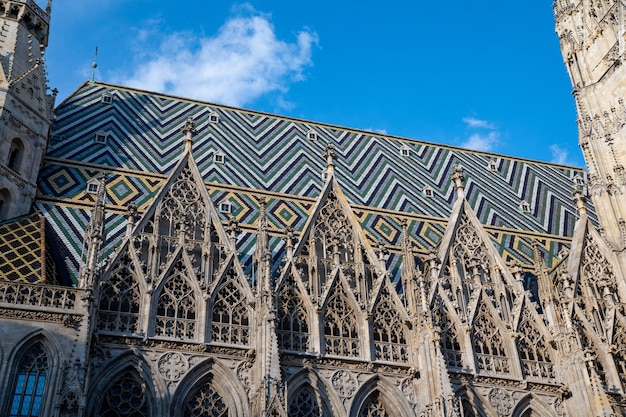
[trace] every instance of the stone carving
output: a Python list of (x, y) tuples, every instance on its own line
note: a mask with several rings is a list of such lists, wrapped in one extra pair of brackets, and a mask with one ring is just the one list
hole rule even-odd
[(350, 372), (343, 370), (338, 370), (332, 375), (331, 380), (332, 385), (338, 395), (344, 398), (348, 398), (353, 396), (358, 387), (358, 382), (354, 376)]
[(499, 416), (508, 416), (511, 412), (514, 404), (511, 395), (506, 391), (500, 388), (494, 388), (488, 393), (488, 398), (490, 403), (496, 410)]
[(189, 366), (187, 359), (181, 354), (177, 352), (166, 352), (158, 359), (157, 367), (160, 374), (163, 378), (170, 382), (176, 382), (187, 373)]

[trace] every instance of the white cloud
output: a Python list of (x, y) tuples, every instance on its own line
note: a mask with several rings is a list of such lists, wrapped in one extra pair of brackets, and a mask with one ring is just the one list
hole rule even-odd
[(487, 121), (479, 119), (472, 117), (466, 117), (461, 120), (468, 125), (468, 127), (472, 128), (476, 128), (495, 129), (495, 126), (491, 123)]
[(460, 146), (466, 148), (481, 151), (493, 151), (496, 146), (500, 144), (500, 131), (496, 129), (495, 124), (491, 122), (473, 117), (464, 117), (462, 120), (466, 125), (469, 130), (473, 132)]
[(367, 128), (361, 129), (363, 130), (371, 132), (376, 133), (383, 135), (387, 135), (387, 133), (388, 133), (386, 129), (369, 127)]
[(567, 150), (562, 148), (556, 144), (551, 144), (550, 149), (552, 155), (551, 162), (558, 164), (571, 165), (571, 163), (568, 158), (569, 155)]
[(304, 79), (304, 69), (312, 65), (312, 48), (317, 42), (317, 34), (308, 30), (298, 32), (295, 42), (289, 43), (277, 38), (269, 16), (260, 14), (250, 7), (244, 7), (241, 14), (228, 19), (215, 36), (205, 37), (185, 32), (174, 33), (160, 38), (156, 47), (149, 47), (146, 43), (154, 29), (149, 26), (136, 30), (136, 39), (143, 50), (137, 57), (139, 61), (128, 74), (118, 75), (115, 82), (134, 87), (237, 106), (242, 106), (267, 93), (275, 92), (279, 94), (278, 103), (287, 106), (291, 105), (282, 96), (287, 91), (290, 84)]
[(460, 145), (462, 147), (480, 151), (492, 151), (499, 142), (500, 134), (498, 131), (492, 131), (485, 134), (479, 133), (475, 133), (469, 136), (467, 140)]

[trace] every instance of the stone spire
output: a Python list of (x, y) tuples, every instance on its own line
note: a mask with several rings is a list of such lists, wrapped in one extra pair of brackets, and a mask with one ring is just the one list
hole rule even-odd
[(101, 247), (105, 237), (105, 211), (106, 189), (106, 174), (103, 174), (100, 179), (92, 216), (88, 227), (85, 234), (84, 244), (87, 249), (85, 263), (81, 269), (79, 276), (79, 287), (84, 288), (91, 288), (94, 284), (98, 272), (97, 269), (98, 258), (100, 254)]
[(626, 107), (624, 100), (626, 93), (626, 68), (623, 64), (625, 47), (626, 23), (625, 2), (621, 0), (609, 1), (586, 1), (556, 0), (554, 4), (556, 31), (559, 37), (563, 58), (570, 76), (578, 115), (579, 139), (589, 174), (588, 188), (601, 226), (610, 245), (616, 250), (621, 251), (626, 247), (621, 226), (626, 218), (626, 125)]

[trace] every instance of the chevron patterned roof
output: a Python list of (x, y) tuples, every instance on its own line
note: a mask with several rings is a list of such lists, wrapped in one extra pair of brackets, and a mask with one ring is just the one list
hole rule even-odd
[(0, 235), (2, 239), (0, 243), (0, 279), (5, 280), (32, 283), (46, 282), (56, 284), (56, 272), (53, 259), (50, 255), (45, 238), (45, 220), (40, 214), (36, 213), (29, 216), (19, 218), (0, 224)]
[[(526, 265), (532, 265), (532, 242), (537, 241), (549, 265), (563, 245), (569, 246), (577, 213), (570, 196), (575, 177), (586, 178), (586, 173), (580, 169), (433, 144), (414, 140), (268, 114), (99, 83), (86, 83), (57, 108), (45, 165), (40, 176), (38, 204), (60, 239), (67, 243), (69, 270), (77, 271), (83, 237), (95, 196), (86, 192), (86, 183), (107, 171), (107, 253), (113, 250), (125, 228), (124, 205), (133, 200), (142, 210), (146, 207), (180, 157), (183, 147), (181, 128), (188, 117), (194, 117), (198, 133), (193, 147), (195, 158), (214, 202), (229, 201), (244, 230), (238, 244), (245, 263), (254, 248), (258, 205), (256, 197), (263, 195), (268, 201), (267, 210), (271, 227), (276, 236), (288, 225), (301, 230), (322, 187), (324, 164), (322, 154), (327, 142), (334, 144), (337, 156), (336, 176), (364, 229), (372, 239), (381, 239), (393, 250), (387, 266), (393, 270), (399, 268), (399, 248), (402, 217), (409, 220), (409, 231), (416, 246), (424, 252), (439, 243), (455, 197), (450, 177), (453, 167), (458, 164), (465, 169), (467, 198), (506, 261), (516, 260)], [(275, 258), (279, 258), (283, 242), (277, 236), (272, 241)], [(520, 208), (521, 201), (529, 203), (530, 213), (523, 213)], [(223, 155), (223, 163), (215, 162), (215, 154)], [(424, 192), (425, 187), (433, 191), (431, 197)]]

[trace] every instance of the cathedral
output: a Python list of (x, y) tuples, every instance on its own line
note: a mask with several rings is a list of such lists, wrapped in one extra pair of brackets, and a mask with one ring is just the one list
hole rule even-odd
[(553, 6), (556, 32), (571, 80), (578, 116), (579, 138), (588, 170), (459, 148), (232, 107), (99, 82), (86, 82), (59, 104), (48, 86), (43, 58), (50, 28), (51, 0), (44, 9), (33, 0), (0, 0), (0, 415), (11, 417), (197, 417), (609, 417), (626, 415), (626, 251), (626, 4), (621, 0), (555, 0)]

